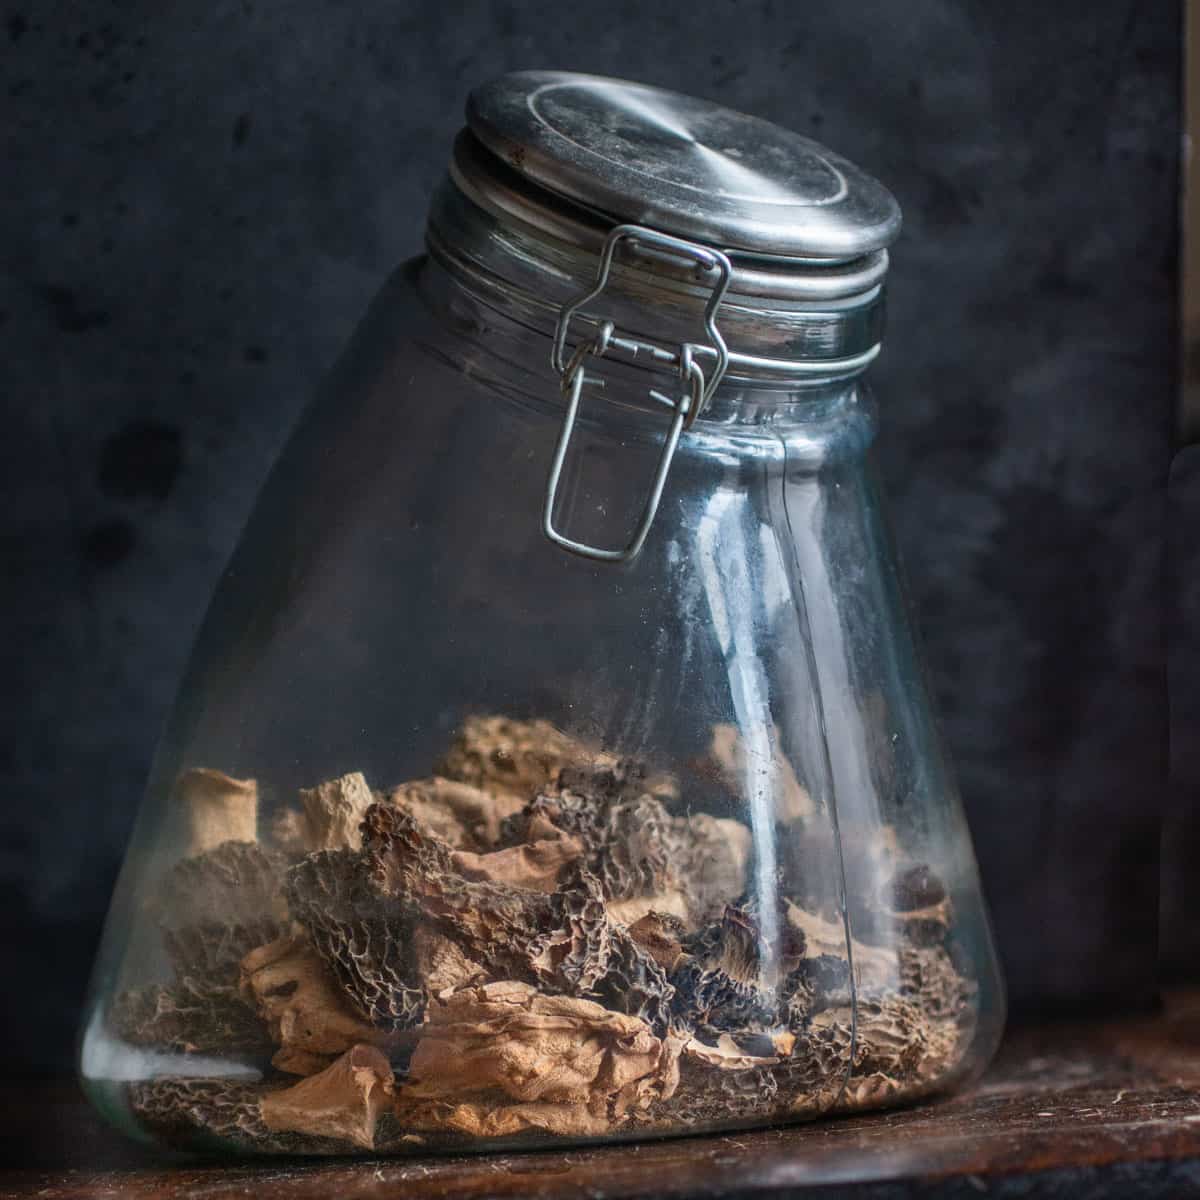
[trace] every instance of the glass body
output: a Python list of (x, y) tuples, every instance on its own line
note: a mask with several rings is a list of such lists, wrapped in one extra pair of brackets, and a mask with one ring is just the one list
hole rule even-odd
[[(695, 1132), (899, 1104), (961, 1083), (983, 1068), (999, 1037), (1004, 1003), (969, 836), (931, 712), (871, 463), (875, 410), (859, 379), (780, 386), (725, 383), (679, 449), (645, 550), (625, 567), (567, 556), (540, 532), (546, 477), (564, 411), (544, 337), (481, 302), (462, 278), (425, 256), (394, 276), (278, 461), (210, 609), (157, 760), (108, 919), (82, 1036), (81, 1073), (91, 1097), (125, 1130), (177, 1145), (269, 1152), (413, 1152)], [(636, 522), (668, 424), (639, 371), (604, 363), (605, 392), (588, 389), (560, 489), (557, 525), (574, 538), (617, 546)]]

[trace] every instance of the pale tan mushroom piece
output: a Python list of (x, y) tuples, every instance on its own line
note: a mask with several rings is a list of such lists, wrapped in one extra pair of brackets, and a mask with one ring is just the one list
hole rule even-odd
[(503, 792), (496, 793), (462, 781), (435, 776), (428, 779), (411, 781), (390, 790), (386, 799), (410, 812), (419, 825), (456, 849), (483, 852), (494, 848), (499, 840), (502, 822), (522, 809), (527, 798)]
[[(807, 956), (829, 955), (844, 960), (848, 957), (843, 923), (811, 912), (789, 901), (785, 904), (788, 924), (804, 936)], [(898, 953), (894, 948), (869, 945), (854, 939), (852, 945), (856, 985), (861, 990), (895, 989), (898, 985), (900, 971)]]
[(357, 1043), (327, 1068), (290, 1088), (266, 1093), (259, 1102), (262, 1119), (268, 1129), (277, 1132), (291, 1132), (341, 1139), (367, 1150), (374, 1149), (375, 1130), (379, 1116), (391, 1106), (393, 1093), (393, 1074), (387, 1057), (374, 1046)]
[(331, 1056), (340, 1054), (362, 1041), (388, 1050), (412, 1040), (410, 1034), (389, 1032), (369, 1025), (352, 1009), (313, 947), (303, 936), (288, 935), (253, 951), (242, 960), (241, 994), (254, 1003), (272, 1038), (281, 1047), (271, 1061), (278, 1069), (295, 1074), (310, 1074), (325, 1069)]
[(176, 780), (174, 792), (177, 802), (184, 811), (187, 830), (186, 856), (197, 856), (228, 841), (251, 842), (257, 841), (258, 786), (254, 779), (238, 780), (215, 769), (198, 767), (183, 770)]
[(541, 839), (483, 854), (460, 850), (453, 853), (450, 861), (466, 879), (505, 884), (539, 892), (552, 893), (557, 891), (561, 869), (583, 856), (583, 846), (579, 839), (555, 831), (555, 836)]
[(692, 924), (689, 920), (691, 910), (687, 895), (680, 888), (670, 888), (660, 892), (623, 899), (609, 899), (604, 902), (610, 920), (631, 928), (653, 912), (676, 917), (686, 922), (691, 929)]
[(761, 762), (750, 763), (744, 740), (737, 726), (725, 722), (713, 725), (710, 747), (708, 753), (720, 776), (731, 790), (740, 795), (747, 775), (752, 770), (767, 766), (773, 771), (776, 801), (776, 819), (785, 824), (809, 821), (816, 815), (816, 806), (809, 792), (800, 782), (780, 743), (778, 726), (774, 730), (770, 740), (772, 758)]
[(362, 772), (354, 772), (322, 783), (311, 789), (301, 789), (299, 794), (303, 810), (307, 847), (310, 851), (329, 850), (345, 848), (360, 850), (362, 843), (360, 825), (366, 810), (375, 800)]
[(404, 1124), (421, 1129), (450, 1129), (493, 1137), (531, 1126), (558, 1133), (595, 1134), (625, 1119), (626, 1113), (670, 1096), (678, 1080), (679, 1039), (657, 1038), (641, 1019), (607, 1010), (593, 1001), (546, 995), (523, 983), (506, 981), (466, 988), (430, 1003), (425, 1025), (409, 1066), (409, 1082), (397, 1092), (397, 1114)]

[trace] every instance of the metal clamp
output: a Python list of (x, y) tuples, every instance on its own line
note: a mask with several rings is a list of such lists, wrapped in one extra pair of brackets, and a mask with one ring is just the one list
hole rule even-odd
[[(556, 324), (551, 363), (559, 374), (567, 407), (548, 477), (542, 530), (552, 542), (571, 553), (602, 562), (629, 562), (641, 551), (658, 509), (668, 473), (682, 431), (691, 428), (720, 383), (728, 365), (728, 350), (714, 320), (733, 273), (728, 257), (722, 252), (635, 225), (622, 225), (612, 229), (605, 241), (594, 286), (563, 307)], [(683, 388), (676, 399), (650, 388), (650, 397), (672, 409), (673, 416), (643, 511), (631, 541), (624, 549), (608, 550), (571, 540), (554, 529), (553, 518), (563, 465), (577, 418), (583, 385), (587, 380), (583, 362), (590, 356), (600, 358), (611, 348), (648, 356), (665, 366), (677, 368)], [(607, 285), (616, 248), (624, 241), (694, 263), (699, 275), (719, 274), (705, 306), (702, 321), (717, 363), (709, 378), (694, 358), (695, 343), (684, 343), (676, 353), (644, 341), (617, 335), (612, 321), (602, 322), (595, 336), (578, 344), (568, 360), (565, 343), (574, 314), (598, 297)]]

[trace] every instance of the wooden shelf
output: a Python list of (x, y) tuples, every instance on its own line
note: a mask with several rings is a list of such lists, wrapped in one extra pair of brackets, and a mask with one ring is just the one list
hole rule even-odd
[(579, 1197), (785, 1197), (819, 1189), (821, 1195), (902, 1196), (919, 1186), (922, 1195), (1061, 1196), (1088, 1196), (1178, 1195), (1200, 1186), (1200, 992), (1174, 995), (1156, 1017), (1024, 1028), (1011, 1034), (986, 1078), (968, 1093), (906, 1110), (787, 1128), (580, 1150), (396, 1160), (258, 1160), (253, 1163), (182, 1160), (125, 1142), (95, 1117), (73, 1084), (5, 1084), (0, 1092), (4, 1131), (0, 1134), (0, 1197), (70, 1200), (98, 1197), (254, 1197), (425, 1200), (517, 1196), (556, 1200)]

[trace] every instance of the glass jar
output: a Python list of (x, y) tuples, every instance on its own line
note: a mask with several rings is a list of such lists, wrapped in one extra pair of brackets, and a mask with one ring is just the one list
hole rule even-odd
[(80, 1070), (91, 1097), (123, 1129), (177, 1146), (291, 1153), (410, 1152), (688, 1133), (875, 1108), (953, 1088), (980, 1072), (999, 1039), (1004, 1003), (968, 831), (931, 712), (871, 460), (877, 413), (860, 375), (880, 348), (883, 277), (900, 214), (882, 186), (819, 146), (752, 118), (659, 90), (585, 76), (522, 72), (478, 89), (430, 215), (427, 254), (399, 268), (281, 455), (214, 599), (165, 734), (109, 916), (83, 1032)]

